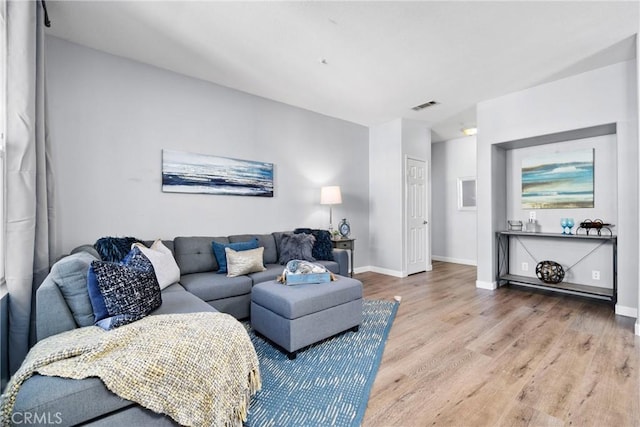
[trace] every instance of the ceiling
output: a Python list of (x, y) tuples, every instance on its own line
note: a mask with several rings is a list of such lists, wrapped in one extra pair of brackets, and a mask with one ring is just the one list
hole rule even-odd
[[(116, 2), (48, 0), (47, 5), (52, 24), (49, 34), (80, 44), (330, 116), (368, 126), (383, 123), (400, 117), (428, 122), (432, 126), (434, 142), (461, 137), (461, 127), (475, 124), (475, 105), (479, 102), (550, 81), (635, 57), (634, 34), (640, 30), (639, 5), (637, 1), (619, 2), (542, 2), (538, 1), (496, 2), (473, 1), (467, 2), (359, 2), (315, 1), (293, 2), (120, 1)], [(438, 105), (416, 112), (410, 108), (433, 99)]]

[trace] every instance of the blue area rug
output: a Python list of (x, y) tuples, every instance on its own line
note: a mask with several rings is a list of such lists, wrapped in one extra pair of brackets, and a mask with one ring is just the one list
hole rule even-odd
[(319, 426), (359, 426), (365, 413), (370, 391), (379, 367), (388, 334), (398, 309), (398, 303), (378, 300), (364, 300), (363, 321), (358, 332), (347, 332), (314, 345), (300, 352), (295, 360), (289, 360), (287, 356), (263, 339), (249, 332), (259, 358), (262, 378), (262, 390), (253, 397), (246, 426), (254, 427)]

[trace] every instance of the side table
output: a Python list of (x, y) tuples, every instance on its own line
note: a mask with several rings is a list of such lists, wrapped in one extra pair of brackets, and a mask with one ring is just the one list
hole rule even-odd
[(332, 239), (333, 248), (338, 249), (346, 249), (350, 250), (350, 277), (353, 277), (354, 271), (354, 255), (355, 239), (345, 238), (340, 239)]

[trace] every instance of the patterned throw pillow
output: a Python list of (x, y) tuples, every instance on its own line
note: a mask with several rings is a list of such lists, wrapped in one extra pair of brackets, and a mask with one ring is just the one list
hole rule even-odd
[(218, 273), (220, 274), (227, 273), (227, 258), (225, 250), (226, 248), (230, 248), (236, 251), (243, 251), (248, 250), (255, 249), (259, 247), (259, 242), (258, 238), (254, 238), (250, 240), (245, 242), (227, 243), (229, 244), (215, 242), (214, 240), (212, 243), (212, 247), (217, 263), (218, 261), (219, 268)]
[(141, 242), (142, 241), (134, 237), (104, 237), (97, 240), (94, 247), (103, 261), (114, 262), (120, 262), (130, 251), (133, 243)]
[(313, 262), (315, 259), (312, 254), (312, 249), (315, 242), (315, 238), (313, 235), (304, 233), (298, 234), (285, 233), (281, 238), (280, 257), (279, 262), (283, 265), (294, 259), (304, 260)]
[(301, 233), (312, 234), (316, 240), (312, 249), (312, 256), (318, 260), (334, 261), (333, 250), (333, 245), (331, 239), (331, 234), (326, 230), (303, 228), (299, 228), (293, 231), (297, 234)]
[(235, 277), (252, 273), (264, 271), (266, 270), (263, 264), (263, 259), (264, 247), (260, 247), (255, 249), (240, 251), (236, 251), (227, 247), (225, 249), (227, 261), (228, 277)]
[[(142, 253), (139, 248), (134, 247), (126, 257), (122, 264), (102, 261), (93, 261), (91, 265), (101, 297), (102, 296), (108, 317), (97, 319), (98, 315), (96, 313), (96, 325), (108, 330), (139, 320), (157, 308), (162, 304), (161, 291), (152, 264)], [(100, 302), (92, 300), (93, 309), (100, 308)], [(91, 270), (88, 277), (91, 284)], [(89, 292), (90, 296), (96, 292)]]

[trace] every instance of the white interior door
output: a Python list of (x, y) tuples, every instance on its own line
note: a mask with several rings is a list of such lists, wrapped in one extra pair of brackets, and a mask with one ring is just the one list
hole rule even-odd
[(428, 266), (428, 250), (427, 187), (427, 167), (426, 162), (417, 159), (407, 158), (406, 163), (406, 173), (407, 177), (406, 188), (406, 214), (407, 270), (407, 274), (412, 274), (426, 271)]

